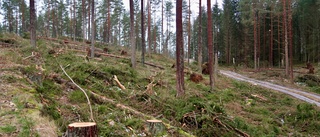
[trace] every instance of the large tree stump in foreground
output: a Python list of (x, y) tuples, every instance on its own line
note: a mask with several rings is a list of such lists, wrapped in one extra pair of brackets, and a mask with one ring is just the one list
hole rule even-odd
[(150, 133), (151, 133), (152, 136), (161, 136), (159, 135), (163, 134), (165, 128), (161, 120), (147, 120), (147, 122), (148, 126), (147, 124)]
[(92, 122), (80, 122), (76, 123), (73, 123), (68, 125), (68, 132), (67, 136), (70, 137), (98, 137), (97, 127), (96, 123)]

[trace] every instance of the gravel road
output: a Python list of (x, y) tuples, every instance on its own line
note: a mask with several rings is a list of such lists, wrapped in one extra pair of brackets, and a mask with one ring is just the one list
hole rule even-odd
[(309, 103), (314, 104), (320, 107), (320, 95), (314, 93), (310, 93), (296, 89), (291, 88), (278, 85), (263, 81), (252, 79), (231, 71), (220, 70), (220, 73), (226, 76), (240, 81), (244, 81), (249, 83), (263, 87), (281, 92), (292, 96), (298, 99), (305, 101)]

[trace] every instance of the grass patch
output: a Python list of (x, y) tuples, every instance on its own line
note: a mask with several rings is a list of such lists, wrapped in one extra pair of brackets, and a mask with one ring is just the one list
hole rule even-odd
[(6, 133), (6, 134), (15, 132), (17, 130), (16, 126), (10, 125), (4, 125), (6, 126), (2, 126), (1, 125), (0, 130), (2, 133)]
[(19, 132), (18, 137), (24, 137), (28, 136), (39, 137), (41, 136), (36, 132), (34, 131), (36, 130), (32, 130), (33, 127), (35, 123), (32, 122), (30, 118), (24, 117), (25, 118), (20, 118), (20, 120), (19, 121), (22, 127), (21, 131)]
[(79, 90), (74, 90), (76, 91), (73, 91), (70, 93), (68, 98), (69, 98), (71, 103), (83, 103), (87, 102), (86, 96), (85, 96), (83, 92)]

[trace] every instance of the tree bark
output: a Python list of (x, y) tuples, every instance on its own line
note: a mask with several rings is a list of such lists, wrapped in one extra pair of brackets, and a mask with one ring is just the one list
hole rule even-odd
[(285, 50), (285, 73), (288, 78), (289, 75), (289, 63), (288, 48), (288, 34), (287, 19), (287, 15), (286, 11), (287, 13), (286, 4), (286, 0), (283, 0), (283, 19), (284, 27), (285, 45), (284, 43), (285, 47), (284, 46)]
[(73, 40), (76, 41), (76, 4), (75, 0), (73, 0), (73, 14), (74, 20), (73, 24), (74, 22), (73, 26), (74, 28), (73, 29), (73, 33), (74, 35)]
[(183, 56), (184, 58), (183, 42), (183, 36), (182, 19), (182, 0), (177, 0), (176, 3), (176, 28), (177, 26), (176, 33), (176, 60), (177, 68), (176, 73), (177, 85), (176, 83), (177, 89), (177, 97), (181, 96), (185, 94), (184, 87), (184, 72), (183, 74), (184, 67), (184, 63)]
[(130, 40), (132, 53), (131, 54), (131, 59), (132, 67), (135, 68), (136, 66), (136, 60), (135, 56), (136, 52), (136, 45), (135, 36), (134, 21), (134, 7), (133, 0), (130, 0)]
[(257, 42), (258, 44), (257, 39), (257, 10), (256, 12), (255, 7), (254, 5), (253, 10), (254, 14), (253, 12), (254, 18), (254, 69), (257, 70)]
[(198, 66), (200, 73), (202, 69), (202, 39), (201, 35), (202, 31), (202, 15), (201, 11), (202, 13), (201, 6), (201, 0), (199, 0), (199, 19), (198, 34), (199, 32), (198, 37)]
[(151, 32), (151, 9), (150, 0), (146, 1), (149, 3), (147, 3), (148, 11), (148, 54), (150, 57), (152, 49), (151, 43), (152, 43), (151, 37), (152, 39)]
[(190, 52), (191, 48), (190, 44), (191, 46), (190, 41), (191, 43), (191, 20), (190, 22), (191, 16), (191, 11), (190, 6), (191, 8), (190, 0), (189, 1), (189, 5), (188, 10), (189, 8), (188, 13), (188, 44), (187, 55), (188, 65), (190, 65), (190, 61), (189, 61), (191, 53)]
[(143, 6), (144, 8), (143, 4), (144, 6), (143, 1), (145, 0), (141, 0), (141, 40), (142, 46), (141, 61), (144, 66), (145, 58), (145, 50), (146, 52), (145, 48), (146, 50), (144, 35), (144, 11)]
[(92, 15), (91, 20), (91, 30), (92, 28), (91, 33), (91, 58), (95, 57), (94, 56), (94, 51), (95, 37), (95, 24), (94, 20), (95, 16), (94, 9), (95, 5), (94, 7), (94, 0), (90, 1), (92, 2), (91, 5), (92, 5), (91, 8)]
[(26, 8), (25, 5), (26, 7), (26, 5), (24, 0), (20, 2), (20, 8), (19, 8), (21, 15), (21, 26), (22, 24), (21, 28), (21, 32), (24, 33), (26, 30), (25, 13), (26, 11), (25, 12)]
[(85, 38), (86, 34), (86, 30), (85, 32), (86, 27), (85, 20), (86, 19), (85, 16), (85, 0), (82, 0), (82, 24), (83, 22), (82, 27), (83, 31), (82, 29), (83, 33), (83, 42), (85, 42), (86, 36)]
[[(164, 13), (163, 8), (164, 10), (163, 3), (164, 0), (162, 0), (161, 13), (161, 22), (162, 20), (161, 27), (161, 40), (162, 48), (163, 48), (164, 44), (164, 38), (163, 31), (164, 33), (163, 28), (164, 24), (163, 26), (164, 20)], [(163, 50), (164, 52), (164, 49), (162, 49)], [(161, 51), (161, 47), (160, 49)]]
[(281, 53), (281, 49), (280, 51), (281, 47), (280, 44), (281, 46), (281, 41), (280, 36), (281, 38), (280, 33), (280, 13), (278, 16), (278, 29), (277, 27), (278, 31), (278, 45), (277, 43), (278, 47), (278, 51), (279, 61), (278, 59), (279, 63), (279, 68), (281, 68), (281, 56), (282, 58)]
[(111, 7), (110, 0), (108, 0), (108, 18), (107, 16), (108, 20), (108, 21), (107, 25), (108, 23), (107, 28), (107, 43), (109, 44), (110, 43), (111, 33), (111, 14), (110, 10), (111, 12)]
[(209, 67), (210, 83), (211, 91), (215, 90), (214, 89), (214, 77), (213, 64), (214, 62), (213, 57), (214, 59), (213, 54), (213, 48), (212, 31), (212, 20), (211, 13), (212, 15), (211, 10), (211, 0), (207, 0), (207, 15), (208, 13), (207, 23), (208, 29), (207, 27), (208, 38), (208, 42), (209, 58), (209, 64), (208, 68)]
[(270, 21), (271, 19), (270, 23), (271, 21), (270, 25), (271, 23), (270, 34), (270, 44), (269, 59), (269, 66), (272, 67), (273, 67), (273, 19), (272, 12), (273, 4), (271, 5), (270, 14)]
[(31, 45), (35, 47), (36, 47), (36, 19), (35, 6), (35, 2), (34, 0), (30, 0), (30, 31)]
[(98, 137), (98, 131), (96, 123), (92, 122), (79, 122), (77, 123), (73, 123), (68, 125), (68, 132), (67, 137)]
[(292, 15), (291, 4), (291, 0), (288, 0), (288, 25), (289, 41), (289, 56), (290, 64), (289, 62), (290, 66), (289, 64), (290, 68), (289, 68), (290, 70), (290, 75), (291, 81), (292, 83), (294, 79), (293, 78), (293, 41), (292, 26)]
[(88, 0), (88, 41), (91, 37), (91, 22), (90, 24), (91, 18), (91, 13), (90, 15), (91, 11), (90, 8), (91, 10), (91, 3), (90, 5), (91, 1), (92, 0)]

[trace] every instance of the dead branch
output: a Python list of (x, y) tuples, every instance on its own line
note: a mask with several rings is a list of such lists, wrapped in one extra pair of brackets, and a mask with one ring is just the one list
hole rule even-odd
[(35, 57), (36, 55), (33, 51), (32, 54), (29, 56), (22, 59), (25, 60), (29, 58)]
[(72, 78), (68, 75), (62, 66), (60, 64), (60, 67), (66, 76), (70, 79), (72, 83), (78, 87), (85, 95), (87, 99), (90, 111), (90, 116), (92, 121), (95, 121), (93, 117), (93, 114), (90, 101), (88, 96), (86, 92), (78, 85), (74, 82)]
[(216, 122), (227, 130), (229, 131), (230, 129), (228, 128), (230, 128), (240, 134), (241, 136), (246, 137), (250, 137), (250, 135), (236, 128), (234, 128), (230, 126), (224, 124), (216, 117), (214, 118), (213, 118), (215, 122)]
[(236, 128), (234, 128), (235, 131), (239, 133), (244, 137), (250, 137), (250, 135)]
[(120, 89), (121, 88), (122, 90), (126, 90), (125, 86), (122, 85), (118, 79), (116, 75), (113, 76), (113, 80), (115, 80)]
[(157, 84), (153, 84), (154, 80), (153, 78), (152, 80), (147, 86), (147, 88), (145, 92), (150, 95), (154, 94), (153, 93), (153, 87)]
[(254, 94), (251, 94), (251, 96), (258, 98), (264, 101), (267, 101), (267, 99), (262, 96)]
[[(102, 100), (103, 101), (108, 102), (123, 110), (127, 110), (131, 112), (136, 115), (143, 117), (145, 119), (152, 119), (156, 120), (156, 118), (154, 118), (154, 117), (140, 112), (132, 108), (116, 102), (116, 101), (113, 100), (105, 97), (106, 96), (102, 96), (93, 92), (89, 90), (90, 93), (95, 97)], [(174, 129), (178, 131), (179, 131), (180, 134), (190, 137), (194, 137), (194, 136), (176, 127), (174, 127), (168, 123), (166, 123), (162, 121), (162, 122), (168, 130), (169, 129)]]
[(228, 127), (224, 124), (218, 119), (217, 118), (216, 116), (213, 120), (215, 121), (220, 125), (229, 131)]

